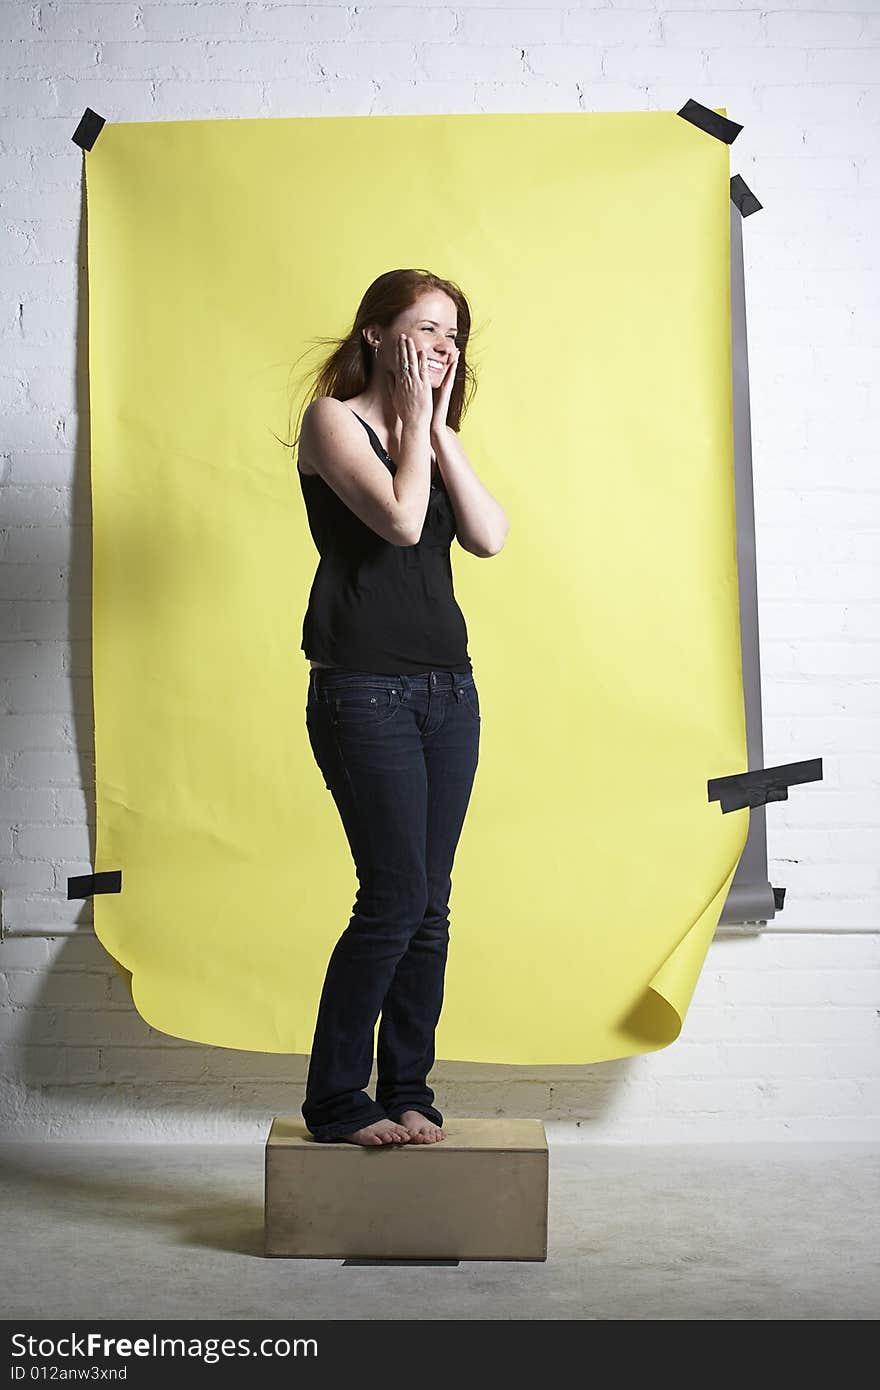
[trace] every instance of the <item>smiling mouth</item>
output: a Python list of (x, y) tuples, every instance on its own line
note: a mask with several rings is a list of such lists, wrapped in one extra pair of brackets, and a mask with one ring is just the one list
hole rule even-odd
[(438, 363), (430, 360), (428, 364), (431, 369), (436, 370), (445, 370), (447, 363)]

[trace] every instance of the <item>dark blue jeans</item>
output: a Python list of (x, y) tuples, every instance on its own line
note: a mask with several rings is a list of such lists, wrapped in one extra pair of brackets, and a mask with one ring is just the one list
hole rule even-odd
[[(416, 674), (387, 675), (336, 668), (311, 668), (306, 713), (307, 728), (314, 757), (337, 806), (355, 866), (358, 887), (350, 921), (332, 951), (320, 999), (302, 1112), (307, 1127), (316, 1139), (330, 1141), (385, 1117), (398, 1121), (403, 1111), (413, 1108), (442, 1126), (427, 1077), (433, 1065), (435, 1029), (441, 1012), (448, 945), (451, 871), (477, 768), (480, 733), (479, 697), (473, 675), (434, 670)], [(375, 1102), (365, 1091), (372, 1069), (375, 1026), (381, 1011), (376, 1053), (378, 1082)]]

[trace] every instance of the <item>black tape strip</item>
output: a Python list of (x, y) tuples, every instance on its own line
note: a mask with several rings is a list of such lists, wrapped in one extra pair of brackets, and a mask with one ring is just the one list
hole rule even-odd
[(774, 898), (775, 910), (778, 912), (782, 910), (784, 906), (784, 900), (786, 891), (786, 887), (780, 887), (772, 886)]
[(763, 805), (768, 802), (788, 799), (788, 786), (822, 779), (822, 759), (813, 759), (786, 765), (755, 770), (720, 778), (710, 779), (707, 784), (709, 801), (720, 800), (722, 812)]
[(736, 139), (743, 126), (689, 98), (681, 109), (676, 113), (700, 129), (729, 145)]
[(77, 876), (68, 878), (68, 899), (83, 898), (100, 893), (121, 892), (121, 885), (122, 875), (121, 870), (99, 872), (94, 874)]
[(72, 141), (86, 150), (91, 150), (99, 134), (105, 123), (105, 119), (87, 106), (72, 137)]
[(730, 179), (730, 197), (739, 210), (743, 218), (761, 209), (763, 207), (738, 173)]

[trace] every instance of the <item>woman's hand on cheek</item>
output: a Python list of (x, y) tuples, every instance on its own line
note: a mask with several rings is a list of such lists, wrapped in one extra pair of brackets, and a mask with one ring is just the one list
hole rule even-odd
[(443, 378), (434, 391), (434, 405), (432, 419), (432, 429), (446, 428), (448, 406), (460, 356), (460, 350), (453, 344), (452, 356)]

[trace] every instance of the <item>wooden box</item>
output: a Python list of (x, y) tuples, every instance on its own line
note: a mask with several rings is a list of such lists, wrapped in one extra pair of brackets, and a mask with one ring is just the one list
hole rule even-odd
[(265, 1255), (270, 1256), (323, 1258), (509, 1260), (545, 1260), (547, 1256), (548, 1151), (543, 1122), (533, 1119), (447, 1119), (444, 1123), (445, 1139), (433, 1144), (410, 1143), (367, 1147), (345, 1142), (316, 1142), (300, 1119), (275, 1116), (266, 1145), (265, 1188)]

